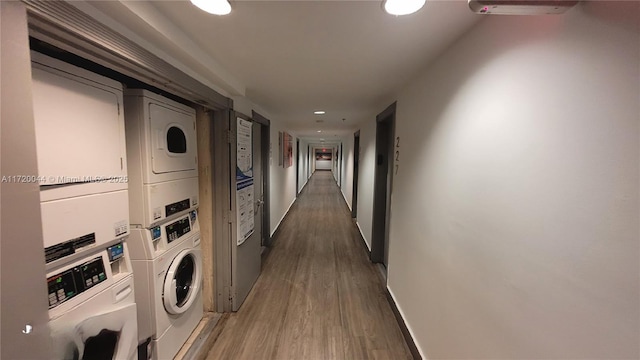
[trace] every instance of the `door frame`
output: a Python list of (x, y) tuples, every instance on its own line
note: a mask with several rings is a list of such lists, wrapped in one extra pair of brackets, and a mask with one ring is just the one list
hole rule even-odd
[(395, 130), (396, 102), (394, 102), (376, 117), (376, 151), (374, 185), (374, 192), (372, 228), (371, 261), (375, 263), (380, 263), (386, 266), (388, 262), (389, 230), (390, 216), (390, 205), (393, 175), (393, 142)]
[(229, 109), (214, 112), (214, 120), (211, 129), (211, 135), (213, 146), (213, 174), (212, 178), (214, 198), (213, 214), (214, 224), (214, 233), (215, 281), (215, 306), (217, 312), (232, 312), (231, 272), (231, 246), (234, 226), (236, 222), (231, 187), (235, 182), (235, 171), (233, 183), (231, 177), (231, 150), (232, 134), (230, 120), (235, 113)]
[(270, 126), (270, 120), (258, 113), (252, 110), (252, 120), (262, 126), (261, 137), (262, 156), (263, 191), (263, 208), (262, 228), (263, 240), (262, 245), (266, 247), (271, 247), (272, 243), (270, 227), (270, 164), (272, 155), (271, 151)]

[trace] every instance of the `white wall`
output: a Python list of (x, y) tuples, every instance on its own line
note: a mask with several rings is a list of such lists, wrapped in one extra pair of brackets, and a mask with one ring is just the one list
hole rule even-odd
[(316, 163), (316, 170), (331, 170), (332, 161), (326, 160), (317, 160)]
[(342, 140), (343, 147), (341, 156), (342, 158), (342, 173), (341, 190), (349, 209), (352, 209), (353, 181), (354, 155), (354, 151), (353, 147), (354, 143), (353, 135), (345, 137), (343, 137)]
[[(285, 169), (282, 165), (278, 165), (277, 157), (278, 155), (278, 131), (287, 131), (294, 137), (296, 136), (287, 129), (283, 128), (281, 124), (272, 120), (270, 136), (271, 137), (272, 159), (270, 162), (270, 198), (271, 204), (270, 208), (271, 212), (271, 234), (272, 236), (295, 200), (296, 196), (296, 171), (297, 167), (295, 161), (291, 167)], [(295, 140), (293, 143), (293, 153), (297, 152)]]
[[(389, 272), (388, 285), (424, 357), (432, 359), (455, 358), (639, 358), (639, 214), (640, 16), (639, 3), (583, 2), (564, 16), (495, 16), (486, 19), (450, 49), (398, 97), (396, 133), (401, 139), (399, 170), (392, 194)], [(370, 200), (366, 194), (374, 175), (370, 160), (374, 139), (368, 124), (362, 127), (363, 156), (358, 220), (367, 237), (370, 231)]]
[(308, 183), (308, 178), (310, 163), (309, 165), (308, 146), (308, 142), (301, 139), (300, 144), (298, 151), (300, 164), (297, 170), (299, 178), (299, 183), (298, 194), (304, 187)]

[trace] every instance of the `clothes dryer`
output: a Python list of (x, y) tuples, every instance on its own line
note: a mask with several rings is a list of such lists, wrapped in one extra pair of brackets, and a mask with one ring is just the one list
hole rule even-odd
[(146, 228), (150, 228), (169, 221), (189, 211), (198, 208), (198, 182), (196, 126), (194, 109), (146, 90), (131, 89), (126, 91), (124, 98), (128, 164), (129, 166), (131, 223)]
[(125, 129), (124, 122), (122, 85), (118, 82), (83, 69), (32, 51), (32, 84), (38, 167), (38, 176), (32, 180), (39, 182), (42, 220), (46, 262), (50, 266), (56, 266), (80, 257), (84, 254), (122, 240), (129, 234), (129, 219)]
[(32, 51), (32, 84), (38, 167), (38, 181), (41, 186), (41, 202), (84, 195), (110, 192), (127, 189), (127, 172), (124, 115), (122, 110), (123, 98), (122, 85), (118, 82), (83, 69)]
[(127, 145), (130, 164), (130, 177), (140, 177), (143, 184), (149, 184), (198, 176), (197, 163), (197, 148), (195, 110), (192, 108), (146, 90), (131, 89), (126, 91), (124, 99), (125, 103), (126, 130), (127, 134)]

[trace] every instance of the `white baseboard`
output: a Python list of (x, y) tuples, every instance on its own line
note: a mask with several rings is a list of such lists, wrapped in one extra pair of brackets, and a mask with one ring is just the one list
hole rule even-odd
[(297, 199), (298, 198), (294, 198), (294, 199), (290, 204), (287, 209), (284, 213), (282, 217), (281, 217), (273, 231), (271, 232), (270, 236), (272, 237), (278, 229), (284, 219), (289, 212), (292, 206), (295, 202)]
[(371, 251), (371, 247), (361, 228), (359, 223), (356, 220), (356, 225), (369, 251)]
[(297, 194), (299, 194), (303, 191), (305, 187), (308, 183), (308, 179), (306, 179), (304, 183), (301, 187)]
[(340, 190), (345, 201), (345, 202), (347, 205), (350, 211), (352, 211), (352, 207), (351, 205), (347, 199), (346, 195), (344, 193), (342, 188), (340, 188)]
[(398, 311), (404, 322), (405, 326), (413, 340), (413, 342), (419, 353), (422, 359), (426, 360), (428, 359), (425, 355), (420, 346), (416, 341), (416, 337), (410, 325), (407, 321), (407, 318), (404, 313), (396, 297), (393, 292), (390, 288), (387, 281), (387, 290), (392, 298)]

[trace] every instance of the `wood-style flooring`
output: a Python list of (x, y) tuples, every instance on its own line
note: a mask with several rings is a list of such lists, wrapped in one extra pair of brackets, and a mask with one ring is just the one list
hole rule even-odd
[(271, 251), (262, 267), (262, 273), (238, 313), (226, 314), (221, 321), (215, 341), (207, 355), (207, 359), (412, 359), (385, 295), (385, 290), (376, 266), (369, 261), (361, 239), (330, 171), (318, 171), (311, 178), (278, 231)]

